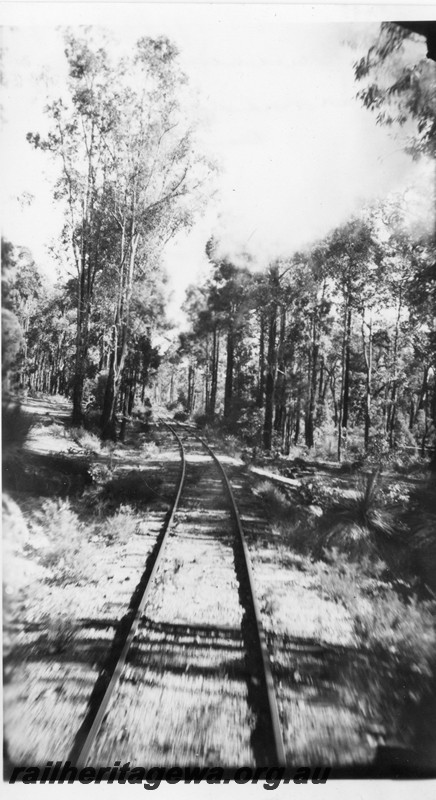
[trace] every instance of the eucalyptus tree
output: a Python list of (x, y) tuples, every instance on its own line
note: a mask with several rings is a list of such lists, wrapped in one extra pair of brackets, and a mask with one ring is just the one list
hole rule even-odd
[(2, 239), (2, 325), (3, 357), (2, 366), (4, 375), (10, 370), (15, 372), (15, 381), (20, 388), (25, 388), (28, 384), (32, 358), (29, 348), (29, 337), (32, 324), (47, 290), (31, 253), (26, 247), (15, 246), (7, 240)]
[(72, 395), (73, 401), (73, 422), (80, 423), (82, 419), (83, 388), (86, 375), (89, 341), (89, 330), (96, 275), (103, 268), (112, 244), (112, 234), (107, 205), (106, 183), (110, 158), (107, 139), (115, 118), (113, 83), (114, 73), (111, 69), (107, 52), (102, 48), (93, 47), (91, 42), (67, 32), (65, 36), (65, 54), (68, 66), (67, 91), (64, 96), (51, 102), (45, 109), (50, 121), (50, 129), (46, 138), (35, 132), (27, 135), (28, 141), (36, 147), (51, 153), (59, 166), (59, 175), (54, 191), (55, 199), (64, 203), (65, 213), (63, 239), (69, 246), (76, 273), (76, 322), (75, 365)]
[(103, 436), (114, 436), (116, 407), (122, 373), (128, 353), (132, 321), (132, 300), (135, 282), (157, 268), (164, 245), (182, 228), (190, 226), (206, 200), (204, 184), (212, 169), (205, 158), (197, 153), (193, 128), (181, 105), (180, 95), (187, 79), (178, 66), (178, 50), (165, 36), (155, 40), (145, 37), (138, 42), (132, 62), (118, 73), (117, 117), (111, 133), (112, 162), (110, 179), (111, 187), (111, 215), (117, 234), (116, 268), (117, 272), (117, 293), (113, 319), (109, 371), (101, 422)]
[[(436, 207), (436, 63), (430, 57), (426, 57), (425, 45), (421, 36), (396, 23), (385, 22), (380, 25), (378, 34), (366, 54), (354, 65), (356, 80), (363, 85), (358, 94), (365, 107), (377, 114), (377, 123), (388, 126), (397, 134), (404, 132), (403, 142), (404, 148), (415, 160), (423, 156), (430, 158), (435, 175), (433, 209)], [(434, 212), (434, 225), (432, 239), (433, 256), (432, 268), (434, 268), (434, 252), (436, 248), (436, 213)], [(431, 328), (434, 337), (435, 326), (434, 314)], [(436, 449), (433, 458), (433, 466), (436, 466)], [(434, 362), (429, 368), (432, 373), (436, 366)], [(432, 417), (436, 425), (436, 416)]]
[(356, 80), (363, 84), (358, 94), (365, 107), (377, 114), (377, 123), (399, 130), (403, 128), (405, 136), (405, 148), (415, 159), (423, 154), (436, 159), (436, 63), (426, 57), (424, 41), (421, 36), (395, 23), (383, 22), (380, 26), (378, 33), (368, 51), (354, 66)]
[(69, 68), (68, 95), (52, 103), (46, 110), (52, 123), (48, 136), (43, 138), (38, 134), (28, 134), (28, 139), (35, 146), (51, 152), (60, 164), (60, 174), (54, 196), (64, 202), (66, 211), (64, 237), (69, 242), (77, 273), (77, 317), (76, 360), (73, 387), (73, 420), (79, 422), (82, 415), (83, 390), (87, 369), (90, 327), (99, 275), (103, 270), (111, 275), (115, 283), (110, 338), (108, 376), (101, 422), (103, 436), (114, 436), (115, 417), (123, 369), (128, 355), (132, 318), (132, 298), (136, 281), (145, 280), (147, 274), (158, 268), (163, 247), (180, 229), (192, 223), (195, 213), (208, 198), (202, 186), (211, 169), (207, 160), (197, 154), (193, 127), (182, 105), (186, 77), (179, 68), (177, 48), (165, 37), (140, 39), (129, 58), (114, 58), (110, 43), (105, 47), (94, 42), (92, 31), (82, 39), (69, 32), (66, 36), (66, 56)]
[[(382, 257), (382, 249), (376, 233), (368, 220), (362, 217), (352, 219), (334, 231), (328, 239), (325, 253), (330, 274), (342, 299), (342, 325), (341, 370), (338, 429), (338, 460), (341, 460), (344, 441), (346, 446), (350, 407), (351, 349), (353, 320), (356, 314), (360, 316), (365, 324), (365, 309), (371, 304), (374, 297), (374, 284), (372, 278)], [(370, 392), (371, 375), (369, 362), (366, 356), (367, 381), (366, 386), (367, 396), (365, 429), (369, 431)]]

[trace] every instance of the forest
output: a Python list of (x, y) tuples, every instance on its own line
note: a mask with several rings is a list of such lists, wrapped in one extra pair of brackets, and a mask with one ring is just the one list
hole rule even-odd
[[(62, 216), (62, 228), (49, 248), (56, 276), (33, 254), (31, 238), (2, 237), (2, 361), (3, 509), (6, 533), (5, 650), (6, 766), (55, 760), (50, 743), (79, 763), (81, 737), (114, 674), (123, 675), (116, 690), (126, 717), (104, 717), (94, 756), (96, 765), (124, 755), (141, 763), (145, 746), (156, 764), (262, 764), (262, 706), (256, 695), (259, 680), (249, 675), (253, 662), (240, 551), (234, 543), (214, 461), (224, 463), (238, 527), (244, 527), (263, 628), (284, 743), (282, 761), (290, 765), (328, 765), (344, 770), (375, 768), (371, 775), (436, 775), (436, 547), (435, 543), (436, 409), (436, 63), (421, 33), (403, 23), (382, 22), (363, 49), (355, 45), (352, 73), (353, 103), (411, 164), (422, 164), (423, 182), (394, 181), (389, 191), (362, 192), (362, 202), (299, 246), (255, 251), (244, 235), (234, 244), (222, 225), (224, 211), (209, 225), (223, 167), (207, 145), (178, 43), (168, 35), (143, 35), (122, 51), (110, 31), (93, 28), (61, 28), (66, 83), (61, 98), (54, 93), (34, 128), (29, 121), (25, 147), (49, 166), (51, 200)], [(201, 242), (202, 270), (190, 270), (178, 315), (170, 311), (174, 275), (184, 270), (182, 238), (199, 229), (207, 231)], [(138, 633), (127, 661), (117, 670), (117, 649), (134, 614), (139, 614)], [(155, 578), (154, 550), (173, 524), (164, 566)], [(151, 573), (155, 592), (145, 611), (138, 598)], [(338, 161), (338, 186), (330, 186), (333, 207), (345, 185)], [(285, 227), (292, 231), (298, 209), (285, 207)], [(266, 212), (270, 199), (266, 189), (258, 204)]]
[[(288, 455), (292, 446), (319, 447), (331, 458), (386, 457), (392, 452), (432, 454), (436, 421), (434, 299), (434, 234), (429, 221), (411, 213), (408, 192), (377, 200), (302, 251), (281, 255), (253, 271), (250, 254), (241, 252), (232, 260), (214, 235), (204, 244), (211, 273), (188, 291), (184, 307), (189, 325), (163, 353), (154, 341), (169, 325), (165, 317), (166, 278), (161, 257), (167, 242), (202, 213), (215, 166), (195, 146), (195, 133), (182, 106), (185, 78), (178, 68), (176, 48), (167, 40), (141, 40), (130, 64), (111, 63), (107, 52), (69, 34), (66, 41), (70, 95), (45, 109), (50, 123), (46, 137), (29, 131), (28, 141), (55, 159), (59, 177), (53, 193), (65, 209), (65, 224), (57, 256), (69, 276), (47, 287), (28, 249), (5, 240), (2, 245), (4, 354), (3, 375), (10, 390), (57, 393), (73, 398), (73, 424), (81, 424), (89, 412), (104, 438), (115, 438), (117, 418), (122, 439), (127, 421), (151, 394), (185, 415), (193, 415), (243, 437), (247, 445)], [(432, 62), (421, 60), (414, 82), (407, 81), (410, 68), (394, 63), (394, 54), (414, 34), (388, 25), (366, 58), (355, 64), (356, 84), (376, 80), (390, 58), (394, 64), (391, 86), (372, 84), (359, 91), (364, 105), (378, 113), (379, 124), (400, 125), (413, 118), (417, 124), (416, 138), (407, 140), (412, 157), (435, 156)], [(144, 83), (141, 92), (131, 90), (127, 82), (132, 69)]]

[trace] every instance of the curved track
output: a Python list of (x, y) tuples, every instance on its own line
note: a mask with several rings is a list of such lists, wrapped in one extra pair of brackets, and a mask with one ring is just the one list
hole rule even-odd
[[(120, 644), (119, 654), (99, 703), (80, 730), (69, 759), (78, 766), (85, 766), (93, 756), (99, 759), (105, 750), (98, 746), (103, 721), (121, 702), (117, 694), (121, 678), (131, 659), (135, 660), (132, 644), (138, 632), (147, 621), (145, 614), (146, 606), (153, 597), (152, 589), (157, 587), (155, 579), (162, 564), (169, 536), (178, 537), (176, 517), (185, 518), (185, 529), (193, 516), (187, 509), (202, 505), (198, 515), (207, 514), (207, 506), (223, 508), (223, 492), (226, 517), (223, 526), (226, 547), (231, 549), (238, 599), (232, 599), (233, 606), (239, 605), (241, 621), (239, 635), (241, 652), (245, 652), (241, 671), (247, 688), (246, 699), (253, 722), (250, 739), (253, 758), (258, 766), (285, 766), (285, 758), (278, 711), (266, 643), (254, 589), (253, 575), (240, 516), (229, 480), (222, 464), (208, 444), (194, 433), (190, 426), (179, 426), (184, 432), (179, 435), (173, 426), (161, 421), (176, 439), (180, 450), (181, 466), (175, 497), (152, 555), (145, 582), (129, 625)], [(211, 459), (212, 464), (189, 467), (189, 450), (198, 457), (198, 442)], [(141, 656), (139, 673), (142, 677), (147, 669), (147, 646), (152, 656), (157, 643), (150, 637)], [(199, 625), (195, 640), (213, 627)], [(204, 477), (207, 470), (220, 476), (206, 483)], [(156, 624), (148, 620), (149, 629), (156, 635)], [(223, 635), (231, 629), (225, 626), (217, 629)], [(173, 625), (174, 630), (180, 634), (181, 626)], [(186, 482), (187, 470), (191, 477)], [(189, 632), (190, 625), (182, 629)], [(172, 627), (166, 623), (166, 631)], [(187, 671), (190, 665), (187, 655)], [(111, 720), (109, 728), (115, 727)]]

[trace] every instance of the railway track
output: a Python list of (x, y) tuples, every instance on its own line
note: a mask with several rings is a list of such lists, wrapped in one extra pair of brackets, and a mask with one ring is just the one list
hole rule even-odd
[[(211, 448), (189, 426), (173, 425), (160, 421), (176, 440), (180, 451), (180, 473), (174, 499), (149, 562), (129, 624), (120, 640), (118, 652), (99, 698), (78, 732), (69, 759), (79, 767), (109, 762), (113, 755), (137, 763), (174, 764), (284, 766), (285, 758), (279, 717), (266, 643), (254, 589), (253, 575), (238, 507), (224, 467)], [(199, 580), (199, 564), (204, 565)], [(195, 573), (197, 584), (191, 583)]]

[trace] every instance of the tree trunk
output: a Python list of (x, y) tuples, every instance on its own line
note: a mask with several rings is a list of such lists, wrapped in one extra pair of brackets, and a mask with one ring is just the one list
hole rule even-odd
[(227, 337), (227, 352), (226, 373), (224, 399), (224, 417), (228, 418), (231, 412), (233, 393), (233, 381), (234, 359), (234, 334), (232, 328), (230, 328)]
[(115, 365), (115, 353), (113, 352), (110, 357), (109, 369), (104, 398), (101, 420), (101, 428), (103, 440), (111, 439), (115, 441), (116, 437), (116, 418), (115, 414), (118, 391), (119, 377), (116, 372)]
[(259, 351), (259, 357), (258, 390), (256, 402), (258, 407), (263, 407), (264, 403), (265, 385), (265, 317), (263, 312), (261, 312), (260, 319), (260, 328)]
[(219, 352), (219, 347), (220, 341), (219, 332), (215, 325), (213, 332), (212, 358), (211, 377), (210, 413), (211, 418), (214, 418), (216, 411), (216, 404), (218, 380)]
[(369, 445), (369, 438), (371, 422), (371, 396), (372, 374), (372, 311), (370, 311), (370, 319), (368, 325), (368, 341), (366, 344), (365, 329), (364, 331), (365, 321), (363, 317), (362, 322), (362, 329), (363, 351), (366, 371), (365, 390), (365, 407), (364, 430), (364, 447), (367, 452)]
[(129, 396), (130, 392), (129, 387), (126, 387), (123, 398), (122, 403), (122, 412), (120, 430), (120, 441), (123, 442), (125, 441), (125, 437), (128, 418), (128, 412)]
[(277, 376), (275, 392), (275, 405), (274, 430), (281, 435), (281, 443), (283, 449), (284, 441), (284, 433), (286, 409), (286, 376), (284, 358), (284, 349), (286, 326), (286, 309), (280, 308), (280, 323), (279, 340), (277, 358), (278, 363), (277, 372)]
[(265, 394), (265, 408), (263, 438), (264, 449), (270, 452), (272, 443), (272, 431), (276, 372), (276, 367), (277, 353), (276, 348), (277, 304), (274, 302), (271, 309), (269, 317), (268, 345), (267, 368)]
[(394, 435), (397, 405), (398, 383), (398, 354), (399, 330), (402, 306), (402, 296), (401, 287), (400, 287), (397, 313), (395, 329), (393, 355), (393, 376), (391, 390), (391, 394), (388, 408), (387, 421), (387, 431), (389, 435), (389, 448), (393, 450), (394, 444)]
[(301, 404), (300, 393), (298, 396), (295, 415), (295, 419), (294, 442), (295, 447), (298, 443), (300, 431), (300, 422)]
[(188, 385), (187, 408), (187, 413), (191, 414), (194, 408), (194, 402), (195, 380), (195, 367), (190, 363), (188, 371)]
[(346, 431), (348, 424), (349, 383), (350, 336), (351, 328), (351, 309), (349, 306), (349, 299), (347, 294), (345, 298), (343, 333), (342, 352), (342, 367), (341, 386), (338, 421), (338, 461), (341, 461), (342, 455), (344, 432), (346, 445)]
[(102, 435), (103, 439), (116, 438), (116, 422), (115, 417), (122, 374), (128, 351), (128, 341), (130, 330), (130, 307), (133, 285), (133, 278), (136, 254), (139, 238), (133, 221), (130, 239), (130, 254), (127, 274), (125, 273), (123, 257), (120, 269), (120, 276), (119, 293), (113, 329), (112, 348), (109, 364), (109, 372), (101, 421)]
[(314, 444), (314, 423), (316, 404), (317, 372), (317, 366), (319, 346), (317, 338), (316, 322), (314, 318), (312, 326), (312, 337), (311, 350), (309, 360), (309, 395), (308, 404), (305, 421), (305, 442), (308, 447), (312, 448)]
[(79, 282), (79, 290), (77, 314), (76, 352), (75, 357), (75, 370), (73, 380), (73, 394), (72, 399), (73, 403), (72, 418), (72, 423), (77, 426), (81, 425), (83, 421), (83, 393), (86, 369), (88, 330), (88, 314), (87, 312), (88, 300), (86, 293), (85, 268), (82, 264), (81, 274)]

